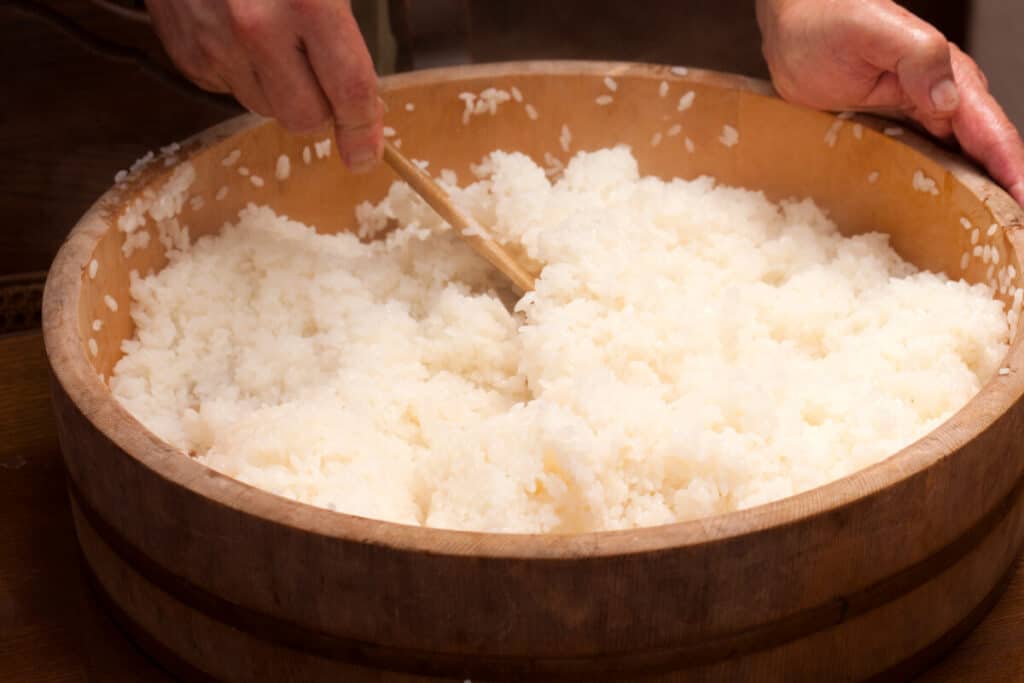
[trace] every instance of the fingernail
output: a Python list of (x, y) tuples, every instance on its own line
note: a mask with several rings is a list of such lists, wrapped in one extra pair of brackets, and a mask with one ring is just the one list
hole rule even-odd
[(376, 151), (371, 148), (358, 148), (347, 153), (344, 158), (346, 165), (351, 170), (356, 173), (363, 173), (368, 171), (373, 168), (377, 160)]
[(933, 86), (930, 92), (930, 97), (933, 104), (938, 111), (949, 112), (956, 110), (959, 104), (959, 95), (958, 90), (955, 84), (952, 80), (947, 78), (940, 81)]

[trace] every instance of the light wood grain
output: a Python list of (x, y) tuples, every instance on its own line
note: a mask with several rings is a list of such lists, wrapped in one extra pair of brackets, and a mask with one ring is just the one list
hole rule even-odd
[[(162, 268), (164, 258), (154, 247), (123, 258), (113, 221), (126, 204), (166, 179), (171, 170), (157, 166), (137, 181), (105, 196), (77, 225), (52, 267), (43, 310), (47, 350), (57, 378), (54, 397), (79, 536), (91, 568), (117, 610), (161, 650), (210, 675), (232, 681), (261, 681), (253, 662), (304, 680), (381, 680), (380, 670), (460, 679), (621, 680), (648, 674), (651, 680), (858, 680), (922, 667), (978, 616), (1006, 575), (1024, 536), (1021, 341), (1015, 339), (1001, 375), (938, 430), (874, 467), (787, 500), (720, 517), (648, 529), (567, 536), (494, 535), (414, 528), (339, 514), (279, 498), (212, 472), (154, 437), (113, 400), (97, 375), (109, 374), (132, 327), (127, 311), (128, 272)], [(918, 265), (981, 282), (988, 276), (980, 259), (959, 268), (971, 236), (959, 222), (1000, 226), (988, 243), (1019, 272), (1021, 209), (973, 168), (907, 133), (897, 140), (879, 132), (887, 124), (866, 118), (844, 122), (834, 147), (825, 142), (836, 118), (780, 102), (760, 82), (697, 70), (681, 76), (662, 66), (554, 62), (499, 65), (418, 73), (384, 80), (392, 126), (417, 144), (417, 154), (469, 178), (470, 165), (496, 147), (520, 150), (538, 159), (619, 143), (632, 145), (643, 173), (690, 178), (709, 173), (728, 183), (760, 188), (773, 198), (812, 195), (850, 233), (884, 230), (902, 255)], [(264, 202), (327, 233), (351, 228), (356, 204), (381, 197), (394, 177), (386, 167), (364, 176), (349, 175), (336, 158), (297, 163), (319, 136), (291, 137), (275, 125), (250, 117), (210, 130), (187, 146), (206, 208), (182, 212), (193, 236), (213, 233), (249, 201)], [(506, 103), (497, 116), (477, 116), (463, 126), (460, 92), (515, 85), (540, 114), (532, 121), (523, 106)], [(236, 148), (243, 163), (268, 181), (260, 188), (221, 161)], [(652, 145), (652, 135), (675, 123), (696, 143), (692, 154), (674, 137)], [(914, 172), (926, 173), (938, 183), (938, 196), (913, 190)], [(293, 160), (290, 179), (273, 180), (274, 163), (284, 153)], [(613, 104), (596, 106), (608, 75), (618, 80)], [(86, 347), (95, 318), (104, 320), (94, 358)], [(739, 144), (729, 148), (719, 142), (724, 124), (739, 130)], [(675, 102), (688, 90), (696, 94), (694, 107), (679, 113)], [(558, 146), (563, 125), (573, 132), (568, 153)], [(115, 313), (102, 303), (108, 293), (121, 303)], [(93, 257), (101, 264), (94, 280), (85, 271)], [(223, 202), (209, 200), (221, 186), (229, 191)], [(672, 94), (658, 96), (663, 80)]]
[(531, 291), (536, 277), (524, 268), (499, 244), (489, 237), (481, 237), (479, 232), (487, 233), (487, 227), (478, 225), (456, 207), (449, 196), (429, 175), (403, 155), (393, 144), (385, 140), (383, 147), (383, 159), (396, 173), (400, 178), (410, 185), (424, 201), (440, 215), (475, 252), (486, 260), (507, 278), (520, 294)]

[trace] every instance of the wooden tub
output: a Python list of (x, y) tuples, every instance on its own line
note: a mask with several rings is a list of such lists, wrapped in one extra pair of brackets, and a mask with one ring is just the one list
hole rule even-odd
[[(394, 178), (386, 168), (352, 177), (315, 136), (292, 138), (273, 123), (244, 116), (199, 135), (173, 154), (179, 163), (156, 161), (104, 195), (74, 229), (50, 270), (43, 313), (56, 407), (76, 525), (90, 574), (112, 612), (146, 649), (187, 678), (239, 681), (540, 680), (848, 681), (879, 676), (900, 679), (925, 665), (973, 626), (1000, 592), (1024, 534), (1021, 344), (1016, 338), (1001, 373), (941, 428), (874, 467), (790, 499), (721, 517), (640, 530), (565, 536), (498, 535), (415, 528), (346, 515), (290, 501), (224, 477), (168, 446), (128, 415), (104, 385), (132, 329), (127, 273), (162, 267), (166, 260), (156, 238), (125, 258), (117, 220), (131, 203), (183, 173), (180, 160), (189, 161), (196, 175), (178, 218), (196, 236), (213, 232), (253, 200), (329, 232), (351, 228), (357, 202), (380, 197)], [(1018, 272), (1003, 297), (1011, 307), (1020, 281), (1020, 207), (972, 167), (908, 133), (882, 132), (890, 124), (862, 118), (843, 119), (783, 103), (761, 83), (727, 75), (648, 65), (537, 62), (420, 72), (383, 79), (388, 116), (407, 154), (461, 172), (494, 147), (568, 159), (559, 142), (564, 124), (571, 130), (571, 151), (631, 143), (644, 173), (687, 178), (711, 173), (725, 183), (763, 189), (773, 198), (811, 195), (849, 232), (886, 230), (900, 254), (919, 265), (973, 281), (992, 279), (1011, 263)], [(464, 123), (460, 92), (516, 86), (524, 97)], [(994, 270), (970, 254), (973, 226), (1002, 259)], [(286, 181), (274, 174), (282, 153), (292, 162)], [(726, 125), (736, 129), (738, 144), (724, 145)], [(678, 101), (691, 90), (695, 103), (681, 113)], [(679, 122), (682, 134), (653, 139)]]

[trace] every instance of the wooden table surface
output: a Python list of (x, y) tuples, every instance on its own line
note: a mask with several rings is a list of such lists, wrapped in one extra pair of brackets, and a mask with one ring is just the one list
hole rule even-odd
[[(173, 680), (135, 647), (106, 616), (85, 583), (64, 486), (64, 474), (49, 409), (44, 354), (39, 333), (0, 336), (0, 681), (32, 683), (165, 683)], [(925, 683), (968, 681), (972, 683), (1018, 683), (1024, 680), (1024, 566), (1020, 568), (1006, 592), (983, 622), (930, 670), (916, 680)]]

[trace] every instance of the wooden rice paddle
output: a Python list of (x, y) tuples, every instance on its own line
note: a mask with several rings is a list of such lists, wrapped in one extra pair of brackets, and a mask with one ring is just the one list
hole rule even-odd
[(442, 218), (448, 222), (462, 239), (499, 271), (504, 274), (521, 294), (533, 289), (535, 277), (526, 270), (499, 244), (491, 239), (474, 234), (467, 234), (463, 231), (475, 224), (462, 213), (453, 203), (445, 191), (425, 172), (401, 153), (390, 142), (385, 140), (383, 148), (383, 160), (426, 201)]

